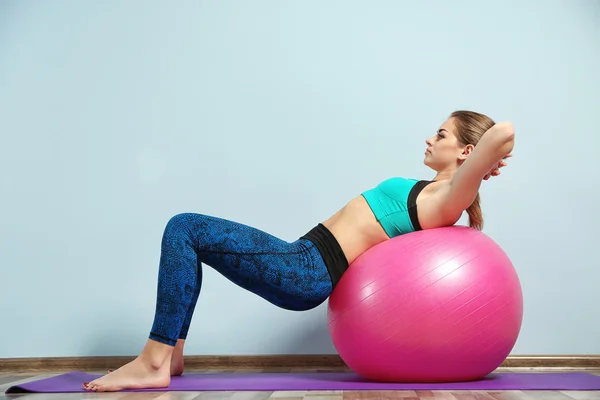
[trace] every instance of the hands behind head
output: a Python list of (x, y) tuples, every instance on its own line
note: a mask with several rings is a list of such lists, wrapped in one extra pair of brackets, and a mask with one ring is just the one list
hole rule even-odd
[(496, 165), (484, 176), (483, 180), (487, 180), (491, 177), (500, 175), (500, 169), (508, 164), (504, 161), (508, 158), (512, 157), (512, 153), (510, 153), (503, 157), (503, 159)]

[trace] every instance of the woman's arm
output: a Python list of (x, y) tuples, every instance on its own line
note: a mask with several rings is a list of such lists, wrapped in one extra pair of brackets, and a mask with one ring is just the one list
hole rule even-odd
[(506, 156), (510, 154), (514, 146), (514, 126), (509, 122), (503, 122), (495, 125), (484, 134), (479, 141), (472, 152), (459, 168), (451, 180), (445, 195), (444, 203), (444, 207), (448, 207), (447, 211), (451, 214), (459, 214), (469, 207), (474, 200), (479, 190), (482, 181), (491, 170)]

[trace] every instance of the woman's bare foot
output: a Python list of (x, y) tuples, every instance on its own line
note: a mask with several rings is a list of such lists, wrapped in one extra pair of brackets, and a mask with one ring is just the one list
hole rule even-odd
[(174, 347), (157, 342), (149, 339), (144, 349), (138, 357), (129, 363), (110, 373), (91, 382), (82, 384), (85, 390), (102, 392), (109, 391), (116, 391), (128, 389), (157, 388), (161, 388), (168, 387), (170, 383), (170, 363)]
[[(185, 340), (183, 339), (179, 339), (173, 352), (171, 357), (170, 370), (170, 376), (181, 376), (184, 371), (184, 362), (183, 351)], [(108, 373), (114, 372), (115, 371), (109, 368)]]

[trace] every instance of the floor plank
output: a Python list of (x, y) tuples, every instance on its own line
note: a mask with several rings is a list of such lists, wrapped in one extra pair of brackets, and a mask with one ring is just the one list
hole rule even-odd
[[(0, 375), (0, 385), (9, 384), (20, 379), (22, 379), (23, 378), (17, 375)], [(34, 376), (36, 375), (31, 375)]]

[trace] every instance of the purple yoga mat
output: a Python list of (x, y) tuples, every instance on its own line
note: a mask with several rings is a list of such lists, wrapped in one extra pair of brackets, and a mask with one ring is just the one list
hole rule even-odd
[[(130, 390), (126, 391), (283, 391), (334, 390), (600, 390), (600, 376), (579, 372), (557, 373), (493, 373), (478, 381), (450, 383), (385, 383), (368, 381), (353, 373), (318, 372), (308, 373), (227, 373), (185, 374), (179, 377), (173, 377), (169, 388), (157, 389)], [(83, 392), (82, 383), (90, 381), (100, 376), (76, 371), (11, 387), (5, 393), (21, 393), (25, 392), (52, 393)]]

